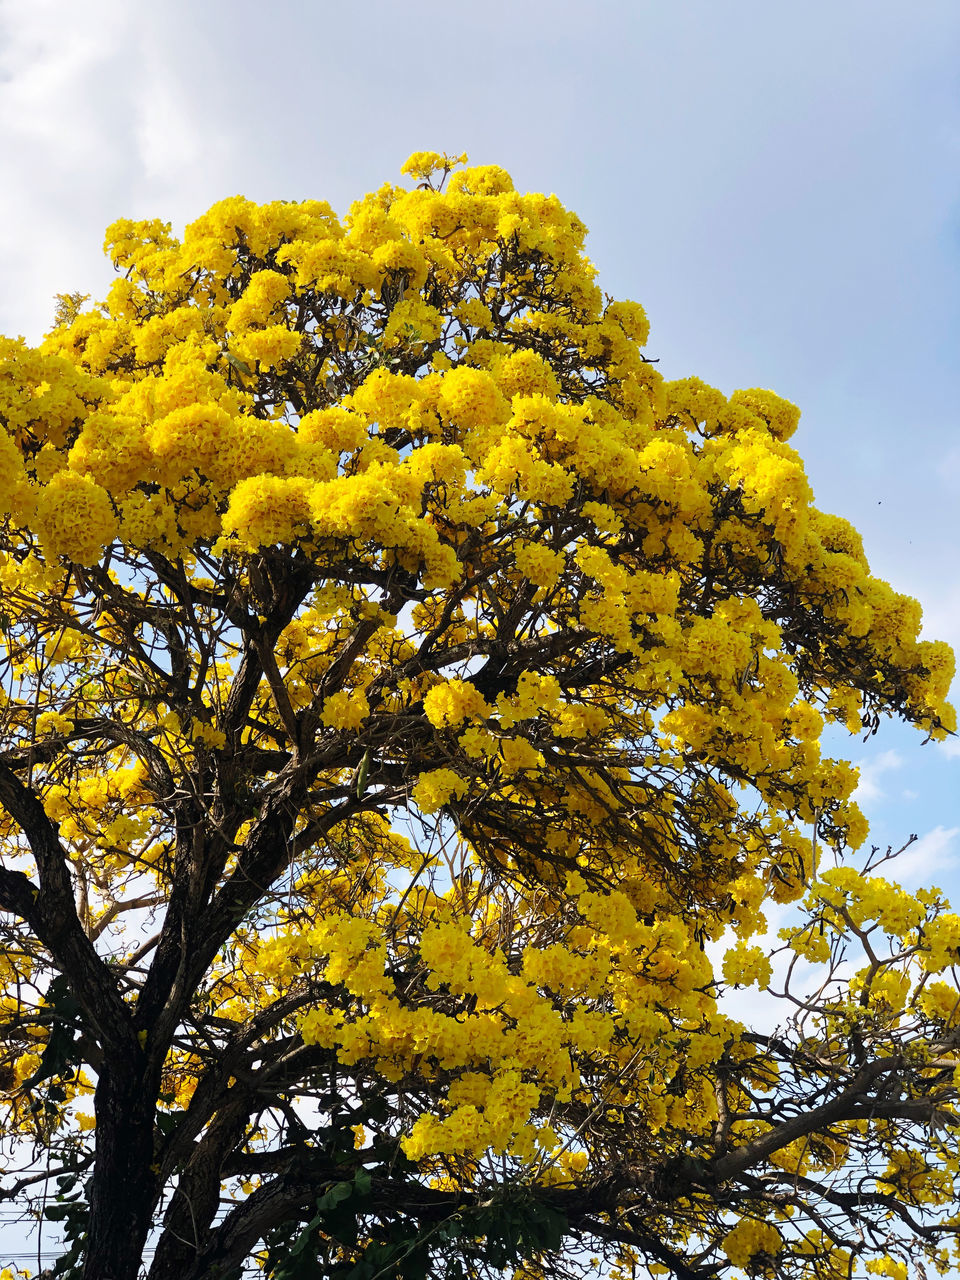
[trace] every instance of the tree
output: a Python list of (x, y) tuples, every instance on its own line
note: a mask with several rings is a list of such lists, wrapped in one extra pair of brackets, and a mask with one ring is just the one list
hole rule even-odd
[[(406, 164), (416, 189), (386, 186), (355, 204), (342, 224), (325, 203), (220, 202), (176, 239), (164, 223), (119, 221), (107, 233), (117, 278), (100, 306), (72, 300), (39, 350), (5, 340), (0, 353), (0, 584), (4, 649), (0, 767), (5, 1197), (34, 1203), (68, 1241), (56, 1274), (99, 1280), (222, 1278), (256, 1270), (277, 1280), (566, 1275), (843, 1277), (870, 1269), (902, 1278), (908, 1257), (947, 1267), (956, 1218), (959, 923), (935, 889), (910, 895), (876, 873), (886, 856), (849, 857), (866, 837), (852, 767), (819, 751), (825, 721), (868, 733), (893, 714), (937, 739), (952, 731), (950, 650), (918, 639), (919, 607), (871, 576), (855, 530), (816, 509), (790, 437), (799, 411), (765, 389), (723, 395), (694, 378), (667, 383), (641, 351), (648, 329), (641, 307), (602, 295), (583, 251), (585, 227), (553, 197), (517, 194), (505, 172), (423, 152)], [(737, 983), (776, 988), (784, 1011), (776, 1033), (747, 1028), (732, 1017), (722, 992)], [(762, 940), (766, 901), (798, 904), (775, 970)]]

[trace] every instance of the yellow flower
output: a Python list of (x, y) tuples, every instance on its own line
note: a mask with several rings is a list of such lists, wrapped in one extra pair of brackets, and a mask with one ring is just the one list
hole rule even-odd
[(772, 974), (771, 962), (765, 952), (759, 946), (748, 946), (741, 942), (726, 952), (723, 961), (723, 973), (725, 981), (732, 985), (756, 985), (763, 989), (769, 984)]
[(370, 713), (369, 703), (364, 690), (341, 690), (327, 697), (324, 702), (321, 715), (321, 721), (325, 726), (344, 731), (358, 731)]
[(275, 325), (259, 330), (252, 330), (234, 339), (232, 346), (232, 354), (249, 366), (259, 365), (263, 369), (271, 369), (293, 358), (301, 347), (302, 335), (288, 329), (283, 325)]
[(764, 1254), (773, 1258), (783, 1250), (783, 1241), (778, 1230), (770, 1223), (743, 1218), (736, 1225), (721, 1241), (721, 1247), (725, 1254), (734, 1265), (743, 1268), (750, 1267), (757, 1255)]
[(74, 721), (58, 712), (51, 710), (38, 715), (36, 721), (36, 731), (38, 736), (43, 736), (49, 734), (55, 734), (62, 735), (71, 733), (75, 726)]
[(59, 471), (41, 491), (37, 498), (36, 515), (42, 538), (51, 554), (65, 556), (84, 566), (93, 565), (99, 560), (105, 548), (117, 535), (118, 523), (108, 493), (90, 478), (67, 471)]
[(412, 800), (425, 815), (435, 813), (452, 798), (463, 796), (468, 788), (467, 782), (450, 769), (442, 768), (420, 775), (411, 794)]
[(401, 172), (412, 177), (422, 179), (428, 179), (436, 172), (450, 169), (457, 165), (466, 164), (468, 158), (465, 153), (455, 157), (450, 155), (429, 151), (420, 151), (411, 154), (401, 167)]
[(424, 711), (431, 724), (437, 728), (455, 728), (468, 719), (483, 719), (491, 715), (492, 709), (474, 685), (470, 682), (455, 678), (436, 685), (428, 691), (424, 698)]
[(537, 585), (549, 589), (556, 585), (564, 568), (565, 560), (562, 554), (542, 545), (538, 544), (518, 547), (515, 553), (515, 560), (518, 570), (526, 577)]
[(196, 720), (191, 724), (191, 736), (194, 741), (199, 741), (216, 749), (222, 749), (226, 744), (226, 735), (213, 725)]
[(461, 429), (494, 428), (506, 421), (509, 415), (509, 408), (493, 377), (483, 370), (467, 368), (455, 368), (441, 375), (438, 409), (443, 417), (457, 424)]
[(225, 534), (235, 534), (243, 545), (251, 549), (282, 543), (291, 543), (308, 531), (312, 520), (311, 500), (313, 485), (309, 480), (297, 477), (290, 478), (261, 475), (242, 481), (233, 491), (222, 525)]

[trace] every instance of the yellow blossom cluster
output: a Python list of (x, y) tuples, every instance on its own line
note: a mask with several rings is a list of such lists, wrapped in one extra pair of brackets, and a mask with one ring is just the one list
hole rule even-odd
[[(350, 1112), (348, 1160), (384, 1160), (377, 1173), (482, 1204), (493, 1169), (526, 1192), (590, 1195), (622, 1178), (622, 1220), (612, 1192), (590, 1220), (615, 1233), (645, 1195), (658, 1245), (641, 1259), (653, 1274), (688, 1248), (753, 1275), (791, 1274), (822, 1253), (821, 1278), (845, 1275), (846, 1251), (772, 1206), (801, 1200), (803, 1179), (841, 1175), (874, 1140), (871, 1186), (912, 1205), (945, 1204), (960, 1168), (945, 1148), (929, 1161), (866, 1110), (775, 1147), (765, 1135), (806, 1106), (796, 1080), (806, 1074), (815, 1106), (873, 1054), (911, 1077), (899, 1123), (926, 1088), (952, 1115), (960, 922), (933, 889), (914, 892), (845, 860), (868, 834), (854, 797), (857, 770), (820, 750), (826, 724), (859, 732), (894, 712), (937, 740), (954, 730), (949, 648), (920, 639), (920, 607), (871, 575), (859, 537), (843, 519), (817, 510), (796, 449), (797, 408), (765, 388), (723, 393), (693, 377), (666, 382), (644, 350), (650, 327), (640, 304), (607, 298), (584, 251), (586, 227), (553, 196), (519, 193), (503, 168), (420, 151), (403, 168), (413, 187), (384, 185), (338, 217), (326, 202), (221, 201), (178, 235), (160, 221), (117, 221), (106, 236), (117, 279), (100, 305), (67, 311), (39, 349), (0, 339), (0, 719), (9, 792), (32, 787), (62, 852), (63, 915), (4, 958), (0, 1079), (11, 1080), (10, 1131), (48, 1137), (87, 1087), (77, 1071), (43, 1112), (25, 1097), (56, 1019), (44, 1005), (62, 918), (76, 911), (75, 942), (117, 986), (115, 1019), (144, 1016), (134, 1043), (157, 1054), (158, 1166), (187, 1181), (247, 1089), (253, 1112), (289, 1117), (329, 1093)], [(791, 1045), (747, 1030), (723, 1006), (726, 986), (776, 987), (764, 935), (768, 902), (803, 904), (782, 937), (790, 964), (825, 965), (833, 983)], [(32, 863), (18, 819), (2, 811), (0, 839), (24, 877), (50, 874)], [(239, 1167), (252, 1167), (277, 1134), (245, 1133)], [(637, 1275), (637, 1231), (630, 1226), (617, 1267)], [(711, 1160), (727, 1198), (703, 1210)], [(868, 1270), (902, 1280), (899, 1261), (880, 1253)], [(767, 1152), (729, 1175), (736, 1152)]]
[(761, 1274), (772, 1274), (772, 1267), (761, 1264), (758, 1268), (755, 1260), (764, 1256), (772, 1261), (784, 1246), (779, 1230), (770, 1223), (742, 1218), (724, 1238), (722, 1242), (723, 1251), (731, 1262), (736, 1266), (754, 1271), (759, 1270)]

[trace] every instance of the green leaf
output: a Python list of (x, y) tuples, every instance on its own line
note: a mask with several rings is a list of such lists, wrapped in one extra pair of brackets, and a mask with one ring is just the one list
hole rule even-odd
[(321, 1197), (317, 1201), (317, 1210), (323, 1212), (332, 1209), (338, 1204), (352, 1196), (354, 1187), (354, 1183), (340, 1182), (335, 1184)]
[(529, 1242), (536, 1251), (546, 1251), (555, 1252), (561, 1250), (568, 1227), (567, 1220), (561, 1212), (541, 1202), (533, 1201), (528, 1208), (527, 1227), (525, 1243)]
[(44, 1218), (50, 1221), (62, 1221), (68, 1219), (76, 1207), (72, 1204), (60, 1204), (55, 1203), (44, 1206), (43, 1213)]
[(158, 1112), (156, 1118), (156, 1126), (162, 1136), (167, 1137), (177, 1128), (180, 1118), (183, 1114), (182, 1109), (174, 1112)]
[(225, 355), (227, 362), (241, 373), (247, 376), (252, 376), (253, 372), (248, 365), (230, 352), (226, 352)]
[(397, 1265), (397, 1270), (402, 1280), (427, 1280), (429, 1273), (430, 1256), (429, 1250), (422, 1246), (418, 1246), (400, 1258)]
[(327, 1280), (327, 1272), (313, 1251), (294, 1254), (283, 1260), (277, 1268), (272, 1273), (273, 1280)]

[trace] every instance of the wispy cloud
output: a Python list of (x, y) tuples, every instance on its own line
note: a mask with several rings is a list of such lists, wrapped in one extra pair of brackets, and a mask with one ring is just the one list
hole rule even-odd
[(889, 870), (890, 876), (905, 886), (930, 885), (935, 877), (945, 878), (954, 875), (957, 869), (957, 838), (960, 833), (960, 826), (948, 827), (937, 825), (912, 844), (909, 849), (891, 864)]
[(892, 749), (884, 752), (875, 758), (858, 761), (857, 765), (860, 773), (858, 785), (853, 797), (859, 804), (872, 803), (884, 797), (885, 789), (881, 782), (882, 777), (902, 767), (905, 762), (899, 753)]
[(204, 48), (199, 33), (185, 52), (182, 35), (163, 15), (137, 6), (118, 6), (115, 0), (34, 0), (29, 4), (0, 5), (0, 259), (0, 332), (38, 339), (52, 321), (54, 293), (77, 290), (101, 297), (111, 276), (101, 251), (104, 227), (120, 216), (163, 217), (176, 223), (190, 220), (228, 191), (225, 168), (237, 154), (227, 112), (216, 112), (215, 101), (223, 70)]
[(0, 184), (0, 224), (4, 229), (0, 259), (4, 288), (0, 303), (0, 331), (37, 338), (51, 322), (54, 293), (76, 289), (97, 292), (107, 275), (100, 252), (105, 210), (116, 205), (129, 183), (131, 164), (129, 103), (136, 75), (136, 64), (129, 57), (132, 7), (119, 7), (111, 0), (38, 0), (0, 8), (0, 109), (3, 175)]
[(161, 202), (163, 209), (154, 209), (154, 215), (180, 222), (192, 220), (217, 198), (227, 195), (231, 172), (240, 150), (229, 93), (237, 93), (243, 78), (229, 75), (230, 60), (211, 44), (210, 33), (195, 24), (188, 47), (184, 47), (183, 30), (192, 16), (179, 2), (141, 10), (136, 33), (136, 57), (140, 72), (133, 103), (133, 122), (140, 194), (151, 206)]

